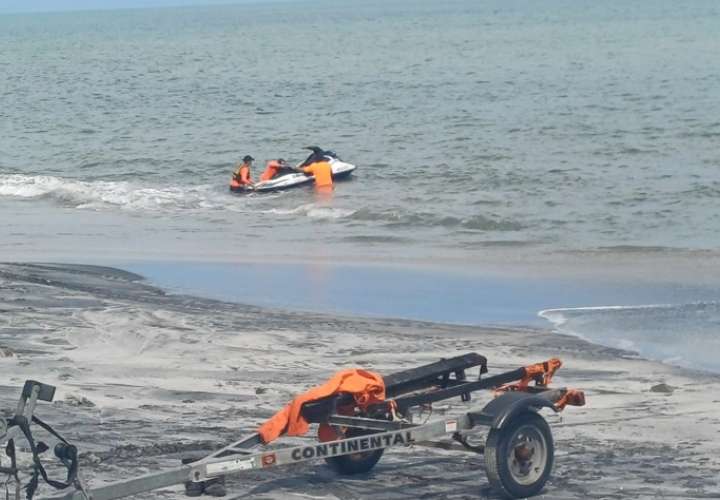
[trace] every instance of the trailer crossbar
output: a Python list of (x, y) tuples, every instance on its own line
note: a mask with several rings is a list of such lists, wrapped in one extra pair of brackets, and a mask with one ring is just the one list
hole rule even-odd
[[(252, 453), (250, 455), (208, 458), (198, 462), (162, 472), (150, 474), (133, 479), (114, 483), (92, 489), (90, 496), (91, 500), (112, 500), (190, 481), (198, 482), (222, 476), (240, 474), (247, 471), (299, 463), (318, 459), (335, 457), (395, 447), (412, 445), (416, 442), (428, 441), (441, 436), (472, 428), (472, 421), (464, 414), (459, 418), (449, 419), (412, 427), (309, 445), (288, 447)], [(88, 500), (84, 493), (75, 491), (61, 496), (52, 497), (48, 500)]]

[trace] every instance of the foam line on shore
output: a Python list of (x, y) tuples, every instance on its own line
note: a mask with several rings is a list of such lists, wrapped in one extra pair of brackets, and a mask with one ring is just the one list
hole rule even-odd
[(548, 309), (540, 311), (538, 315), (550, 321), (558, 332), (574, 335), (589, 341), (636, 352), (645, 357), (672, 364), (720, 372), (720, 363), (714, 354), (720, 347), (715, 326), (720, 320), (720, 303), (713, 300), (673, 304), (647, 304), (643, 305), (583, 307)]

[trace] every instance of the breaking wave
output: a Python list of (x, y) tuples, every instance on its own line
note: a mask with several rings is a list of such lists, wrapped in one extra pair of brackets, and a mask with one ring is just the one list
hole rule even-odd
[(524, 229), (522, 224), (495, 214), (475, 214), (462, 217), (430, 211), (418, 211), (398, 208), (384, 210), (330, 206), (322, 202), (303, 203), (295, 205), (298, 199), (286, 193), (270, 195), (240, 197), (227, 193), (221, 186), (214, 184), (184, 185), (165, 185), (123, 180), (106, 181), (19, 174), (0, 175), (0, 198), (29, 199), (47, 200), (61, 206), (90, 210), (120, 209), (131, 212), (204, 212), (227, 211), (245, 213), (273, 214), (282, 217), (300, 216), (318, 220), (341, 220), (350, 223), (368, 223), (381, 226), (391, 230), (406, 228), (439, 228), (469, 232), (492, 231), (518, 231)]
[(6, 197), (24, 199), (47, 199), (64, 206), (82, 209), (118, 208), (133, 211), (211, 210), (216, 209), (226, 209), (227, 205), (212, 200), (217, 198), (217, 191), (213, 186), (203, 185), (182, 187), (178, 186), (142, 186), (128, 181), (86, 181), (50, 176), (32, 176), (20, 174), (0, 176), (0, 197)]
[(274, 203), (277, 196), (269, 195), (241, 197), (221, 192), (221, 188), (215, 185), (163, 186), (142, 185), (127, 181), (86, 181), (50, 176), (34, 176), (19, 174), (0, 175), (0, 196), (18, 199), (45, 199), (62, 206), (89, 210), (120, 209), (132, 212), (175, 212), (179, 211), (202, 212), (220, 211), (268, 213), (283, 216), (304, 216), (312, 219), (325, 220), (343, 219), (352, 216), (357, 210), (327, 206), (315, 203), (307, 203), (294, 207), (285, 207), (262, 208), (269, 203)]

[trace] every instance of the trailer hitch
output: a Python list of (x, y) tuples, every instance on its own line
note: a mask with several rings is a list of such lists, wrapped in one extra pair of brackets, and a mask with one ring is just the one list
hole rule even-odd
[[(35, 408), (38, 401), (52, 402), (56, 388), (51, 385), (45, 384), (32, 380), (26, 380), (15, 413), (11, 418), (1, 420), (0, 429), (0, 439), (8, 440), (4, 451), (10, 460), (10, 467), (1, 467), (0, 472), (15, 482), (15, 500), (21, 500), (21, 489), (25, 490), (25, 495), (26, 500), (32, 500), (38, 488), (40, 479), (53, 488), (59, 490), (72, 486), (82, 493), (85, 489), (78, 476), (78, 452), (76, 447), (71, 444), (50, 426), (34, 415)], [(36, 441), (31, 429), (33, 423), (41, 427), (58, 441), (54, 448), (54, 454), (67, 470), (67, 475), (65, 481), (54, 480), (49, 477), (40, 457), (51, 448), (43, 441)], [(21, 437), (27, 442), (32, 454), (32, 466), (29, 480), (24, 487), (20, 487), (19, 472), (17, 462), (16, 441)]]

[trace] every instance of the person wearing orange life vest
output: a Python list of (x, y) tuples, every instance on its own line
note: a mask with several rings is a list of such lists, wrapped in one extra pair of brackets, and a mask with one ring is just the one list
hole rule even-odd
[(254, 160), (253, 156), (247, 155), (242, 159), (242, 163), (238, 165), (236, 170), (233, 175), (230, 185), (231, 189), (236, 189), (244, 187), (252, 186), (253, 184), (251, 177), (250, 169)]
[(299, 168), (299, 170), (307, 175), (314, 175), (315, 185), (317, 189), (326, 190), (331, 190), (333, 186), (332, 168), (329, 162), (325, 160), (314, 162), (307, 166)]
[(281, 170), (288, 167), (287, 162), (283, 159), (276, 160), (272, 160), (267, 163), (265, 171), (260, 175), (260, 181), (265, 181), (273, 179)]
[[(316, 146), (309, 146), (305, 148), (311, 151), (311, 154), (300, 164), (296, 170), (307, 175), (313, 175), (315, 179), (315, 186), (318, 191), (329, 192), (333, 191), (333, 182), (332, 169), (327, 157), (327, 152)], [(334, 156), (333, 152), (330, 156)]]

